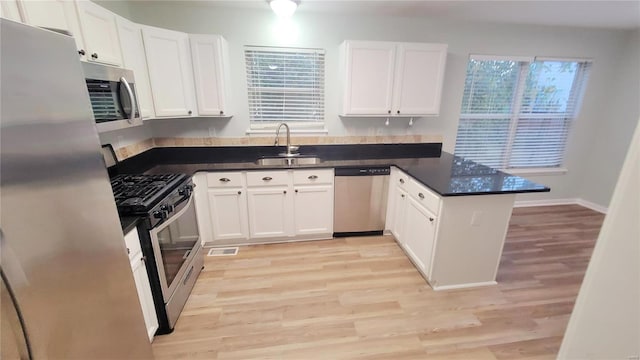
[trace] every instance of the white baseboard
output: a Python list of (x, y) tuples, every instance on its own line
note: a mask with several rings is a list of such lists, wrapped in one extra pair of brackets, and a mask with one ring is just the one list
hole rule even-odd
[(598, 204), (582, 199), (577, 199), (577, 204), (595, 211), (605, 214), (608, 212), (608, 208)]
[(464, 284), (451, 285), (437, 286), (432, 286), (433, 290), (436, 291), (449, 290), (460, 289), (476, 287), (486, 286), (497, 285), (497, 281), (491, 281), (487, 282), (472, 283)]
[(537, 200), (525, 200), (515, 201), (514, 207), (524, 207), (545, 206), (568, 205), (579, 205), (601, 213), (606, 214), (608, 209), (609, 208), (585, 200), (580, 198), (570, 198), (566, 199), (559, 199)]

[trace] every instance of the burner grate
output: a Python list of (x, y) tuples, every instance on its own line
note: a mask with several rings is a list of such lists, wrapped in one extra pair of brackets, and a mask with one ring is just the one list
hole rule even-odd
[(111, 184), (117, 206), (121, 209), (132, 206), (143, 207), (152, 206), (149, 203), (154, 197), (172, 188), (176, 181), (180, 180), (184, 176), (180, 174), (163, 174), (159, 175), (118, 175), (111, 179)]

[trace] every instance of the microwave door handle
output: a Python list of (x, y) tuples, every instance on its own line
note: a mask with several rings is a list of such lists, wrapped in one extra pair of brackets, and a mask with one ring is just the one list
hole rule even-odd
[(136, 113), (137, 108), (135, 100), (135, 97), (131, 88), (127, 80), (123, 77), (122, 78), (121, 76), (120, 81), (124, 86), (128, 94), (130, 101), (131, 107), (131, 111), (129, 115), (129, 117), (127, 121), (131, 124), (132, 123)]

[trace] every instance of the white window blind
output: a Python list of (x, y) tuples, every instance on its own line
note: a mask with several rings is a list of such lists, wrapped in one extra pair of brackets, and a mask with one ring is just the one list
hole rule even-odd
[(245, 47), (245, 55), (250, 119), (252, 128), (259, 128), (284, 121), (298, 125), (322, 125), (324, 120), (324, 50), (317, 49), (284, 48), (262, 47)]
[(566, 142), (572, 121), (576, 117), (589, 71), (590, 62), (582, 60), (542, 59), (528, 60), (524, 58), (502, 58), (491, 59), (483, 57), (471, 57), (468, 66), (455, 151), (456, 155), (468, 158), (489, 166), (503, 169), (526, 168), (550, 168), (562, 166)]

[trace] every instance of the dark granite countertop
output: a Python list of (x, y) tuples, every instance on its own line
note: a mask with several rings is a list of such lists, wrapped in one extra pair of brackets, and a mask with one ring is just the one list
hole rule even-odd
[(300, 150), (302, 155), (316, 155), (325, 161), (315, 165), (277, 166), (263, 166), (255, 164), (255, 160), (260, 157), (275, 155), (276, 147), (236, 147), (235, 151), (228, 148), (155, 148), (135, 157), (133, 161), (124, 161), (118, 170), (122, 173), (185, 173), (191, 175), (201, 171), (229, 171), (252, 170), (316, 168), (335, 168), (359, 166), (396, 166), (442, 196), (454, 196), (537, 192), (549, 192), (549, 188), (518, 176), (508, 174), (460, 157), (441, 151), (441, 144), (372, 144), (370, 145), (343, 145), (303, 146)]

